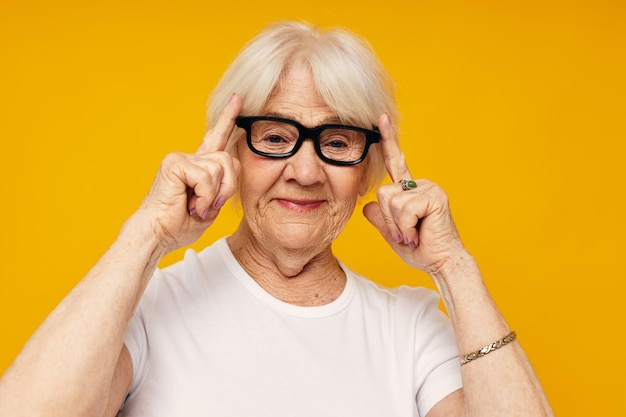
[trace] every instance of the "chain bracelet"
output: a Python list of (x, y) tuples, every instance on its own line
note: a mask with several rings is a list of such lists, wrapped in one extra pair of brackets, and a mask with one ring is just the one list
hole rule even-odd
[(491, 352), (517, 339), (515, 331), (513, 331), (503, 338), (484, 347), (476, 351), (463, 356), (459, 356), (460, 365), (462, 366), (476, 359), (486, 355)]

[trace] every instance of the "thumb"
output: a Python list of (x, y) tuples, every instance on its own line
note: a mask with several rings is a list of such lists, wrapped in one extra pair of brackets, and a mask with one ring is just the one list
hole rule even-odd
[(363, 208), (363, 213), (365, 217), (383, 236), (388, 242), (392, 242), (389, 229), (384, 219), (380, 206), (378, 202), (373, 201), (366, 204)]

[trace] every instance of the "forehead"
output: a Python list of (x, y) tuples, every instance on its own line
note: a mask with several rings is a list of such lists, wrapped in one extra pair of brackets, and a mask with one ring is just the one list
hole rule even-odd
[(288, 69), (282, 77), (276, 88), (270, 96), (264, 108), (263, 114), (282, 117), (294, 120), (311, 127), (326, 123), (330, 123), (338, 121), (337, 115), (326, 103), (317, 90), (311, 71), (303, 64), (295, 64)]

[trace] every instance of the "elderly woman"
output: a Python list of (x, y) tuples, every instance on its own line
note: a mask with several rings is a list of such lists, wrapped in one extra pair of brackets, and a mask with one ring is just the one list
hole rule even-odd
[[(114, 245), (41, 326), (0, 382), (0, 414), (14, 416), (113, 416), (119, 412), (126, 416), (471, 416), (551, 416), (550, 408), (526, 356), (486, 290), (475, 261), (461, 243), (443, 191), (429, 180), (413, 180), (395, 134), (396, 112), (390, 79), (365, 43), (342, 31), (321, 32), (304, 24), (284, 23), (265, 30), (242, 51), (213, 93), (207, 134), (196, 153), (167, 155), (151, 189), (138, 211), (127, 221)], [(450, 319), (438, 310), (437, 293), (421, 288), (385, 289), (352, 272), (332, 254), (332, 244), (354, 211), (356, 201), (388, 173), (393, 183), (377, 188), (378, 201), (365, 205), (364, 214), (406, 263), (431, 275), (443, 297)], [(238, 192), (244, 215), (236, 232), (198, 253), (188, 252), (183, 262), (160, 271), (155, 266), (166, 253), (195, 241), (213, 223), (225, 202)]]

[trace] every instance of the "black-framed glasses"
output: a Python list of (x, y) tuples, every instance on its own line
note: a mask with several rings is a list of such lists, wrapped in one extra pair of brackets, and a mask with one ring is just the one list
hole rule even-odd
[(327, 124), (312, 128), (308, 128), (293, 120), (270, 116), (241, 116), (236, 119), (236, 125), (246, 130), (248, 147), (256, 154), (271, 158), (286, 158), (296, 154), (305, 139), (313, 140), (316, 153), (322, 160), (331, 164), (345, 166), (358, 164), (365, 159), (370, 145), (380, 141), (380, 134), (377, 128), (370, 130), (358, 127), (339, 124)]

